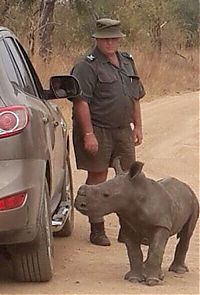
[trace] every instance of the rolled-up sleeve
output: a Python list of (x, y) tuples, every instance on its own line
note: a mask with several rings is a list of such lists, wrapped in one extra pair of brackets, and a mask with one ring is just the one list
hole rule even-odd
[(79, 82), (81, 89), (82, 92), (81, 97), (89, 103), (90, 103), (91, 100), (93, 96), (93, 94), (97, 80), (97, 77), (92, 67), (89, 63), (85, 61), (82, 61), (77, 64), (74, 67), (71, 72), (71, 74), (77, 78)]
[(146, 94), (144, 87), (140, 79), (139, 82), (139, 94), (138, 99), (139, 99), (143, 98)]
[(133, 70), (135, 74), (136, 75), (137, 75), (139, 79), (137, 81), (137, 86), (136, 86), (138, 91), (138, 95), (135, 97), (133, 97), (137, 100), (138, 100), (144, 97), (146, 93), (142, 82), (139, 77), (138, 72), (136, 68), (136, 66), (134, 61), (133, 59), (131, 60), (132, 64)]

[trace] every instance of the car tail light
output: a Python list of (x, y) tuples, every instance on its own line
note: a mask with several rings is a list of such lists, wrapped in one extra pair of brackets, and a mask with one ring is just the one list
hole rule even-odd
[(1, 107), (0, 110), (0, 138), (5, 137), (11, 136), (19, 133), (27, 126), (28, 122), (28, 111), (26, 107), (22, 106), (12, 106), (8, 107)]
[(23, 204), (25, 200), (26, 194), (27, 193), (20, 193), (6, 197), (2, 199), (0, 199), (0, 211), (13, 209), (16, 208), (21, 207)]

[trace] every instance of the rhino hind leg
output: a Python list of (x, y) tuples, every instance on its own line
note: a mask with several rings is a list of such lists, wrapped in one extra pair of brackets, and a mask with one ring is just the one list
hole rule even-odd
[(184, 273), (189, 271), (188, 267), (185, 265), (179, 265), (175, 263), (174, 263), (169, 267), (169, 271), (172, 271), (179, 274), (184, 274)]
[(185, 229), (183, 229), (181, 233), (180, 231), (180, 239), (176, 247), (174, 258), (173, 262), (172, 263), (169, 268), (169, 271), (172, 271), (176, 273), (182, 274), (189, 271), (186, 265), (185, 264), (186, 253), (187, 253), (189, 247), (190, 237), (191, 236), (187, 236), (185, 232)]
[(173, 262), (172, 263), (169, 268), (169, 271), (172, 271), (177, 273), (182, 274), (189, 271), (188, 267), (185, 264), (185, 260), (187, 252), (189, 247), (190, 239), (193, 233), (198, 217), (199, 213), (199, 209), (198, 204), (196, 204), (195, 209), (191, 217), (188, 221), (184, 226), (178, 236), (180, 239), (176, 247), (174, 258)]

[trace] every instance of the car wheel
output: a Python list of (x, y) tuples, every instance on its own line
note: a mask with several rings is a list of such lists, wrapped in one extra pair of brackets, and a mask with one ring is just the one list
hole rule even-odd
[(63, 187), (62, 192), (62, 201), (67, 201), (69, 204), (69, 215), (64, 224), (61, 230), (54, 233), (54, 236), (63, 237), (67, 237), (71, 235), (73, 231), (74, 225), (74, 205), (73, 190), (72, 173), (70, 161), (68, 156), (66, 162), (65, 175)]
[(12, 246), (10, 250), (11, 258), (13, 265), (13, 270), (15, 279), (19, 281), (33, 282), (37, 282), (48, 281), (52, 278), (53, 270), (53, 239), (51, 225), (51, 221), (49, 199), (49, 191), (47, 182), (46, 180), (44, 190), (43, 203), (41, 211), (39, 226), (38, 234), (36, 238), (32, 243)]

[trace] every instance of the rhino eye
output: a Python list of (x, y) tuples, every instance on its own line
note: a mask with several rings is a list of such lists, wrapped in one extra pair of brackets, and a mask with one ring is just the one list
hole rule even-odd
[(109, 197), (109, 193), (103, 193), (103, 197), (108, 198)]

